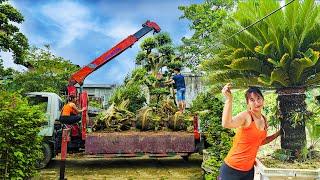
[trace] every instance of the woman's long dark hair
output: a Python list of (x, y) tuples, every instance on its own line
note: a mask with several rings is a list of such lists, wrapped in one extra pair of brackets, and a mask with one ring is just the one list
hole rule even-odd
[(69, 95), (68, 98), (68, 102), (70, 102), (74, 100), (75, 98), (75, 96), (73, 95)]
[(249, 96), (252, 92), (253, 93), (260, 96), (264, 99), (264, 97), (262, 93), (258, 87), (248, 87), (250, 88), (246, 91), (245, 96), (247, 102), (248, 104)]

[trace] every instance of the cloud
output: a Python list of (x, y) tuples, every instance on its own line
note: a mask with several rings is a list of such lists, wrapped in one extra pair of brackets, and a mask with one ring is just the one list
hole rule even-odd
[[(183, 13), (177, 9), (179, 5), (186, 5), (192, 3), (188, 0), (176, 1), (169, 0), (157, 1), (144, 0), (134, 1), (125, 1), (97, 0), (93, 1), (83, 0), (69, 1), (71, 0), (49, 1), (38, 0), (30, 1), (14, 1), (16, 7), (21, 10), (26, 20), (21, 27), (22, 31), (29, 39), (31, 44), (41, 48), (45, 44), (50, 44), (52, 52), (56, 55), (70, 60), (74, 63), (83, 66), (87, 64), (107, 50), (111, 49), (118, 43), (130, 35), (138, 31), (146, 20), (150, 20), (155, 22), (161, 27), (163, 32), (169, 32), (175, 45), (182, 43), (180, 40), (183, 35), (190, 36), (186, 22), (188, 20), (177, 20)], [(109, 63), (105, 65), (88, 77), (86, 82), (107, 83), (121, 83), (126, 75), (134, 68), (134, 59), (139, 49), (139, 45), (144, 40), (142, 39), (130, 48)], [(152, 33), (148, 33), (144, 38), (148, 36), (152, 36)]]
[(57, 44), (58, 48), (62, 48), (69, 45), (74, 41), (82, 38), (86, 36), (87, 34), (96, 32), (101, 33), (107, 36), (116, 40), (123, 39), (130, 35), (130, 32), (135, 33), (140, 27), (133, 23), (129, 20), (125, 21), (122, 18), (121, 20), (116, 17), (115, 16), (112, 20), (108, 20), (107, 23), (100, 23), (102, 17), (98, 18), (94, 18), (94, 14), (93, 9), (90, 9), (83, 4), (80, 4), (76, 2), (68, 1), (63, 1), (44, 5), (41, 9), (41, 13), (50, 20), (52, 24), (58, 28), (60, 32), (59, 39)]
[(24, 71), (28, 69), (24, 67), (25, 66), (15, 64), (13, 61), (12, 54), (11, 52), (5, 52), (1, 51), (0, 54), (0, 58), (3, 59), (3, 63), (4, 67), (8, 68), (12, 68), (16, 70), (22, 72), (20, 71)]
[(85, 83), (98, 83), (117, 84), (121, 84), (128, 73), (130, 73), (135, 67), (135, 65), (131, 58), (129, 58), (129, 56), (124, 57), (120, 56), (122, 57), (118, 57), (107, 64), (86, 78)]
[(94, 25), (90, 20), (91, 14), (89, 9), (83, 5), (75, 2), (69, 1), (62, 1), (44, 5), (41, 9), (41, 13), (46, 17), (51, 20), (54, 25), (60, 29), (60, 36), (59, 40), (58, 47), (63, 47), (69, 44), (75, 40), (75, 39), (80, 38), (87, 34), (91, 29)]
[[(121, 2), (114, 3), (116, 2), (111, 3), (107, 1), (100, 1), (99, 7), (100, 11), (98, 12), (106, 12), (101, 15), (108, 17), (108, 21), (112, 21), (112, 23), (109, 23), (105, 26), (106, 28), (107, 35), (110, 36), (116, 35), (117, 34), (112, 32), (119, 32), (125, 34), (134, 32), (139, 29), (146, 20), (150, 20), (155, 22), (161, 27), (162, 31), (169, 32), (173, 39), (174, 43), (180, 43), (180, 32), (181, 30), (185, 31), (189, 30), (185, 24), (186, 20), (178, 20), (180, 16), (182, 16), (182, 11), (178, 10), (178, 6), (189, 3), (190, 2), (184, 1), (176, 1), (166, 0), (159, 2), (153, 1), (149, 1), (139, 0), (141, 1), (127, 3)], [(139, 27), (137, 28), (131, 28), (133, 27)], [(156, 8), (149, 8), (154, 7)]]
[(139, 24), (135, 24), (129, 21), (111, 20), (106, 24), (101, 26), (101, 28), (98, 28), (95, 30), (99, 31), (109, 37), (113, 38), (117, 40), (123, 39), (134, 33), (142, 27), (143, 26), (139, 26)]

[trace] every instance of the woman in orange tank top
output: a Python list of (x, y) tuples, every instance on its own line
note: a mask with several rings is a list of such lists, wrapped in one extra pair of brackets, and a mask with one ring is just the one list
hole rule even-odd
[(70, 95), (68, 98), (68, 103), (63, 106), (60, 117), (59, 119), (61, 123), (66, 124), (74, 124), (80, 121), (82, 117), (78, 116), (78, 113), (80, 113), (86, 110), (85, 108), (79, 109), (77, 108), (75, 104), (76, 102), (76, 97), (74, 95)]
[(232, 117), (232, 101), (231, 84), (229, 83), (222, 88), (222, 93), (226, 98), (222, 116), (222, 126), (225, 128), (238, 128), (235, 136), (233, 142), (233, 144), (220, 169), (220, 174), (218, 178), (220, 180), (254, 180), (254, 164), (257, 153), (260, 146), (266, 144), (270, 142), (280, 135), (280, 130), (274, 134), (267, 137), (267, 122), (265, 116), (262, 115), (262, 110), (264, 103), (264, 98), (261, 92), (258, 88), (254, 87), (250, 87), (246, 92), (245, 96), (246, 100), (249, 110), (240, 113), (234, 117)]

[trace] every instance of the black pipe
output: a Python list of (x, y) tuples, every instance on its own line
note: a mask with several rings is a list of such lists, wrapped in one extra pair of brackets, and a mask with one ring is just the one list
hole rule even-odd
[(65, 180), (64, 176), (65, 178), (65, 160), (60, 160), (60, 178), (58, 179), (63, 180)]

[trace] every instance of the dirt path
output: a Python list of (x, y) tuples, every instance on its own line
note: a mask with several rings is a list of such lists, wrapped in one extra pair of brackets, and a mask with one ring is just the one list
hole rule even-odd
[[(165, 158), (151, 158), (147, 157), (129, 158), (117, 158), (97, 159), (81, 157), (73, 158), (68, 159), (66, 165), (66, 177), (68, 180), (89, 179), (87, 180), (96, 179), (134, 179), (164, 179), (162, 180), (169, 179), (180, 180), (186, 179), (191, 180), (202, 179), (202, 169), (200, 168), (202, 161), (202, 155), (195, 154), (190, 157), (188, 163), (178, 156)], [(53, 161), (48, 167), (40, 172), (39, 176), (35, 177), (34, 179), (59, 179), (59, 161)]]

